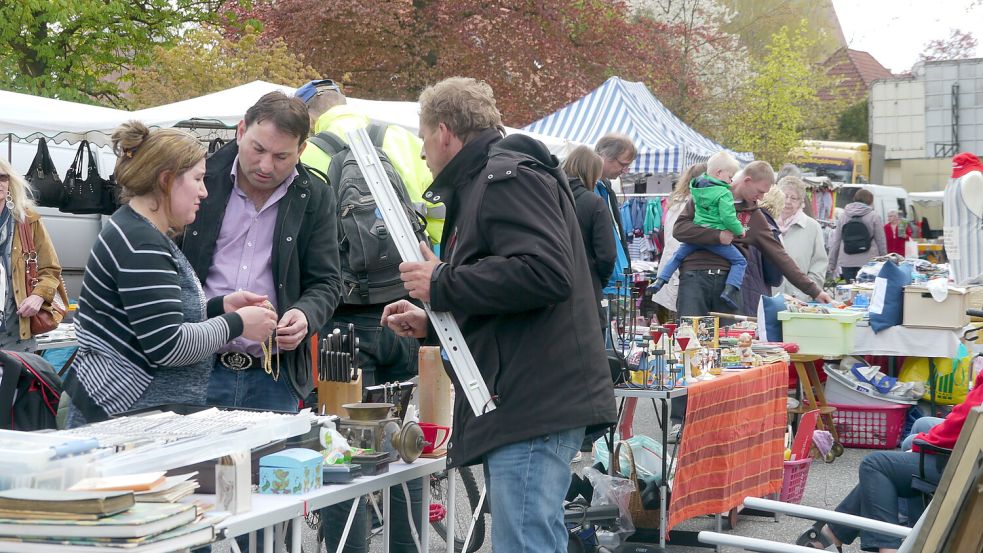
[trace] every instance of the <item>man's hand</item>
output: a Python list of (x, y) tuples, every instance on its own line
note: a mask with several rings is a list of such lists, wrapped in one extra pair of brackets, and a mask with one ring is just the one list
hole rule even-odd
[(380, 325), (389, 327), (393, 332), (400, 336), (420, 338), (426, 337), (428, 321), (426, 311), (420, 308), (406, 300), (400, 300), (385, 306)]
[(720, 231), (719, 240), (722, 245), (730, 245), (734, 239), (734, 235), (731, 231), (725, 230)]
[(400, 277), (409, 293), (409, 297), (429, 303), (430, 299), (430, 288), (433, 271), (440, 262), (436, 255), (430, 249), (426, 242), (420, 241), (420, 248), (426, 261), (420, 262), (404, 262), (399, 265)]
[(833, 299), (827, 292), (823, 291), (819, 295), (815, 297), (815, 300), (820, 303), (829, 304), (833, 302)]
[(263, 306), (268, 300), (268, 296), (256, 294), (249, 291), (241, 290), (225, 295), (223, 299), (223, 308), (225, 313), (233, 312), (243, 307), (250, 306)]
[(17, 310), (17, 314), (21, 317), (31, 317), (38, 313), (42, 306), (44, 301), (42, 297), (36, 294), (32, 294), (23, 300)]
[(285, 312), (277, 325), (276, 332), (276, 341), (277, 345), (280, 350), (288, 351), (296, 349), (307, 335), (308, 327), (308, 322), (304, 313), (298, 309), (291, 309)]

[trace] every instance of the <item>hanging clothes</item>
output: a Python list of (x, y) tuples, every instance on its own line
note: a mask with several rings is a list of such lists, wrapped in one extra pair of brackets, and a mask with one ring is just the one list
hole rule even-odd
[(649, 199), (646, 203), (645, 214), (643, 226), (643, 232), (647, 235), (662, 228), (662, 209), (661, 202), (657, 199)]

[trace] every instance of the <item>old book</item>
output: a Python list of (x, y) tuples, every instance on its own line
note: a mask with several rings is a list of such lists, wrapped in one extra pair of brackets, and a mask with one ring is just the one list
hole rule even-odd
[(132, 492), (106, 492), (72, 491), (23, 488), (0, 491), (0, 509), (7, 518), (37, 518), (32, 515), (17, 516), (16, 512), (35, 513), (33, 512), (48, 513), (106, 516), (122, 512), (133, 506), (134, 497)]
[(224, 513), (205, 516), (199, 520), (150, 537), (142, 538), (33, 538), (21, 537), (16, 539), (0, 540), (0, 552), (11, 546), (19, 553), (26, 553), (30, 551), (61, 552), (80, 551), (87, 553), (116, 552), (148, 553), (158, 551), (175, 551), (211, 542), (215, 535), (215, 525), (227, 518)]
[(69, 488), (70, 490), (91, 491), (143, 491), (152, 490), (164, 484), (166, 480), (164, 472), (149, 472), (137, 474), (88, 478), (81, 480)]
[(92, 538), (137, 538), (151, 536), (168, 531), (192, 521), (196, 518), (197, 510), (193, 504), (156, 503), (138, 503), (124, 512), (92, 521), (88, 520), (71, 521), (46, 519), (0, 519), (0, 537), (6, 538), (19, 537), (29, 538), (42, 537), (50, 539), (79, 537)]

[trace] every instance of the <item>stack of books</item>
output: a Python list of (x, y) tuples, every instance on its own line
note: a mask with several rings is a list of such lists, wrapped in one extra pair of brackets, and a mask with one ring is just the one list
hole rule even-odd
[(0, 492), (0, 552), (64, 552), (83, 551), (89, 553), (146, 553), (176, 551), (209, 543), (215, 539), (215, 524), (223, 520), (224, 514), (199, 515), (197, 506), (191, 503), (155, 502), (138, 501), (133, 491), (95, 491), (49, 490), (20, 488)]
[(165, 472), (152, 472), (142, 474), (92, 478), (83, 479), (68, 489), (80, 491), (132, 491), (136, 502), (175, 502), (193, 493), (198, 487), (197, 481), (192, 479), (198, 472), (194, 472), (172, 476), (165, 476)]

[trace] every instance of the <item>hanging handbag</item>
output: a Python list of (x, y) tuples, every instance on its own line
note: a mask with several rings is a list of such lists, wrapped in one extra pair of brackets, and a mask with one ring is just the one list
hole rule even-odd
[(104, 183), (102, 199), (100, 213), (104, 215), (113, 215), (120, 205), (119, 197), (121, 191), (119, 186), (115, 179), (115, 175), (110, 175), (109, 179), (104, 179)]
[(34, 198), (39, 206), (46, 207), (61, 208), (64, 201), (64, 187), (53, 162), (44, 138), (40, 138), (37, 152), (29, 168), (25, 178), (32, 188)]
[[(65, 196), (64, 202), (61, 208), (62, 212), (77, 214), (98, 214), (103, 212), (103, 198), (106, 186), (106, 180), (99, 175), (95, 159), (88, 141), (82, 141), (71, 166), (66, 173), (66, 177), (64, 182)], [(88, 171), (83, 172), (87, 163)]]
[[(67, 310), (68, 298), (63, 279), (59, 279), (59, 283), (54, 297), (51, 302), (45, 301), (37, 313), (30, 318), (30, 324), (32, 336), (52, 331), (61, 323)], [(19, 223), (19, 232), (26, 268), (25, 274), (26, 296), (31, 296), (38, 282), (38, 253), (35, 246), (32, 228), (28, 221)]]

